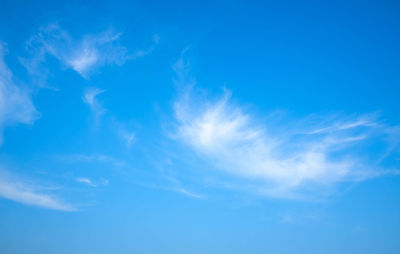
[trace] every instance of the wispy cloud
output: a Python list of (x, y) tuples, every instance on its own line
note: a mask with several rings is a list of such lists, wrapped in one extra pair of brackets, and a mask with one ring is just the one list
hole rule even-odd
[(165, 176), (165, 179), (170, 183), (170, 187), (166, 187), (165, 189), (179, 193), (187, 197), (194, 199), (204, 199), (205, 197), (205, 195), (193, 192), (185, 187), (183, 187), (181, 182), (177, 179), (173, 177), (169, 176)]
[(87, 87), (84, 92), (82, 99), (90, 108), (90, 109), (93, 113), (94, 114), (96, 119), (97, 119), (106, 112), (106, 111), (96, 97), (101, 94), (105, 91), (95, 87)]
[(53, 23), (39, 28), (37, 33), (32, 36), (26, 43), (26, 49), (31, 55), (25, 58), (20, 58), (20, 60), (30, 73), (39, 77), (39, 80), (44, 84), (49, 71), (42, 65), (46, 60), (47, 56), (52, 56), (61, 62), (65, 67), (70, 68), (79, 73), (82, 77), (87, 78), (96, 69), (106, 65), (122, 65), (127, 61), (145, 56), (153, 50), (159, 39), (155, 37), (150, 47), (146, 50), (139, 50), (130, 54), (127, 48), (120, 44), (120, 40), (122, 33), (114, 31), (110, 29), (98, 34), (88, 34), (79, 39), (72, 37), (67, 31), (63, 29), (56, 23)]
[[(83, 102), (88, 105), (90, 109), (93, 114), (96, 121), (97, 122), (101, 116), (105, 114), (107, 111), (100, 102), (97, 97), (106, 91), (95, 87), (87, 87), (84, 91), (82, 98)], [(121, 123), (117, 121), (113, 116), (112, 119), (112, 124), (114, 125), (113, 129), (115, 129), (118, 136), (129, 149), (136, 140), (136, 133), (128, 128), (127, 128), (126, 124)]]
[(204, 199), (205, 197), (203, 195), (195, 193), (184, 188), (180, 187), (178, 188), (171, 188), (171, 190), (176, 192), (179, 193), (180, 193), (190, 198), (197, 199)]
[(37, 185), (24, 181), (18, 180), (16, 176), (13, 176), (6, 172), (0, 170), (0, 197), (14, 201), (20, 203), (27, 205), (35, 206), (48, 209), (66, 211), (76, 211), (77, 209), (73, 206), (63, 201), (59, 198), (53, 195), (40, 191), (41, 188)]
[(135, 143), (137, 138), (134, 130), (133, 129), (137, 128), (135, 127), (136, 123), (132, 122), (128, 122), (128, 123), (118, 121), (117, 119), (113, 117), (112, 122), (113, 129), (115, 129), (120, 140), (125, 144), (127, 148), (129, 148)]
[(163, 180), (167, 180), (168, 184), (158, 184), (154, 183), (150, 184), (142, 182), (136, 182), (134, 183), (138, 185), (146, 188), (150, 188), (160, 190), (172, 192), (182, 195), (189, 198), (194, 199), (202, 200), (206, 198), (206, 196), (205, 195), (194, 192), (184, 187), (175, 179), (168, 177), (167, 178)]
[[(380, 171), (387, 175), (388, 170), (380, 170), (376, 157), (371, 155), (370, 149), (373, 144), (379, 144), (384, 146), (383, 153), (388, 147), (388, 140), (394, 140), (398, 145), (400, 135), (393, 135), (392, 130), (397, 128), (378, 123), (374, 116), (368, 115), (357, 117), (326, 117), (322, 124), (315, 121), (310, 117), (305, 120), (279, 123), (270, 118), (265, 122), (261, 122), (255, 114), (251, 114), (249, 110), (234, 103), (231, 98), (231, 93), (225, 90), (224, 95), (214, 100), (206, 97), (194, 96), (199, 93), (194, 86), (193, 78), (189, 78), (190, 83), (174, 103), (175, 123), (175, 131), (172, 137), (183, 143), (193, 150), (199, 157), (208, 163), (214, 168), (247, 181), (259, 193), (277, 197), (298, 197), (304, 194), (321, 194), (323, 189), (344, 182), (360, 181), (380, 175)], [(186, 74), (177, 73), (181, 83)]]
[(97, 181), (95, 182), (89, 178), (85, 177), (78, 177), (80, 178), (76, 178), (76, 180), (77, 182), (85, 184), (92, 187), (104, 186), (108, 185), (109, 181), (107, 180)]
[(135, 142), (136, 138), (136, 134), (135, 133), (124, 128), (120, 128), (119, 130), (119, 134), (121, 138), (125, 143), (128, 147), (132, 147), (130, 146)]
[(21, 123), (26, 124), (32, 124), (39, 116), (39, 114), (34, 106), (29, 92), (27, 89), (17, 85), (13, 80), (13, 76), (12, 72), (8, 68), (4, 60), (4, 56), (6, 52), (5, 44), (0, 41), (0, 145), (2, 142), (2, 132), (5, 127), (9, 125)]

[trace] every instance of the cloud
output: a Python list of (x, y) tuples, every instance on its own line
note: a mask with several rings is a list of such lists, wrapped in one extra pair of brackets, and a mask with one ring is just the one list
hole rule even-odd
[(95, 87), (87, 87), (84, 92), (82, 99), (90, 108), (90, 109), (94, 114), (96, 119), (97, 119), (107, 111), (103, 108), (103, 107), (98, 101), (96, 97), (104, 92), (106, 90), (102, 90)]
[(114, 124), (116, 129), (117, 129), (119, 138), (123, 141), (129, 149), (136, 140), (136, 133), (133, 131), (126, 128), (125, 124), (123, 124), (114, 120)]
[[(261, 122), (259, 117), (249, 112), (248, 108), (239, 106), (233, 102), (229, 91), (225, 90), (222, 97), (211, 99), (207, 96), (201, 97), (191, 78), (188, 86), (174, 103), (175, 126), (172, 137), (186, 145), (201, 159), (216, 169), (243, 181), (258, 193), (276, 197), (301, 197), (311, 194), (323, 194), (323, 190), (341, 183), (359, 181), (385, 174), (389, 171), (380, 169), (376, 153), (385, 153), (389, 147), (389, 143), (399, 144), (399, 131), (395, 136), (393, 130), (399, 129), (377, 122), (375, 115), (365, 115), (357, 117), (309, 117), (303, 120), (282, 122), (277, 121), (272, 113), (269, 117), (262, 117), (268, 122)], [(184, 74), (178, 73), (181, 84)], [(384, 147), (380, 151), (377, 147)]]
[(0, 171), (0, 197), (14, 201), (20, 203), (27, 205), (40, 207), (53, 210), (68, 211), (76, 211), (75, 207), (71, 205), (66, 203), (60, 199), (52, 195), (45, 193), (39, 191), (40, 187), (36, 185), (18, 180), (17, 180), (15, 176), (11, 176), (4, 171)]
[(121, 65), (130, 60), (142, 57), (148, 54), (153, 50), (159, 39), (155, 37), (151, 46), (146, 50), (139, 50), (130, 54), (126, 48), (119, 43), (122, 33), (115, 32), (111, 29), (98, 34), (88, 34), (79, 39), (75, 39), (65, 30), (55, 23), (48, 24), (50, 25), (40, 27), (37, 33), (32, 36), (26, 43), (26, 49), (30, 56), (25, 58), (20, 58), (21, 63), (25, 66), (30, 73), (38, 77), (43, 86), (50, 72), (42, 65), (47, 61), (47, 56), (51, 56), (60, 61), (64, 67), (73, 69), (83, 77), (87, 79), (93, 71), (105, 65)]
[(90, 179), (85, 177), (80, 177), (76, 179), (77, 182), (85, 184), (92, 187), (104, 186), (108, 185), (109, 181), (108, 180), (104, 180), (99, 182), (94, 182)]
[(57, 59), (65, 66), (74, 70), (84, 77), (88, 76), (89, 72), (106, 64), (113, 64), (122, 65), (127, 59), (127, 49), (117, 43), (121, 33), (115, 33), (110, 30), (99, 34), (91, 35), (85, 35), (81, 40), (76, 40), (70, 36), (68, 32), (64, 30), (57, 24), (51, 24), (39, 28), (38, 33), (34, 35), (27, 41), (26, 46), (27, 51), (31, 54), (31, 58), (21, 58), (21, 61), (31, 74), (35, 74), (40, 73), (43, 64), (46, 60), (47, 54)]
[(164, 189), (178, 193), (190, 198), (195, 199), (205, 199), (205, 195), (197, 193), (194, 192), (182, 186), (181, 182), (177, 179), (173, 177), (169, 176), (165, 176), (165, 178), (170, 184), (170, 186), (168, 187), (164, 187)]
[(40, 116), (33, 104), (30, 94), (28, 90), (22, 87), (17, 85), (13, 80), (13, 75), (6, 65), (4, 60), (4, 56), (6, 52), (4, 43), (0, 42), (0, 145), (2, 141), (2, 132), (5, 127), (11, 125), (20, 123), (27, 124), (32, 124)]
[(181, 184), (175, 179), (168, 177), (165, 180), (170, 183), (168, 184), (158, 184), (154, 183), (154, 182), (150, 184), (142, 182), (137, 182), (136, 180), (135, 184), (136, 184), (143, 187), (167, 191), (177, 193), (186, 197), (193, 199), (202, 200), (206, 198), (206, 196), (202, 194), (196, 193), (181, 186)]
[(124, 142), (125, 142), (128, 147), (130, 147), (136, 139), (136, 134), (133, 132), (128, 131), (125, 129), (120, 129), (119, 132), (120, 136)]
[(97, 185), (93, 184), (93, 182), (88, 178), (81, 177), (76, 179), (77, 182), (86, 184), (90, 186), (94, 187)]
[(199, 199), (204, 199), (205, 197), (203, 195), (192, 192), (184, 188), (180, 187), (178, 188), (172, 188), (171, 190), (184, 195), (185, 196), (190, 197), (188, 198)]
[[(95, 117), (96, 121), (104, 114), (107, 112), (107, 111), (98, 100), (96, 97), (101, 94), (105, 92), (105, 90), (102, 90), (95, 87), (87, 87), (84, 92), (82, 98), (83, 102), (87, 104), (90, 108)], [(125, 127), (125, 124), (123, 124), (114, 119), (114, 116), (112, 123), (115, 125), (113, 129), (115, 129), (120, 139), (125, 143), (129, 149), (136, 140), (136, 134), (132, 131)]]

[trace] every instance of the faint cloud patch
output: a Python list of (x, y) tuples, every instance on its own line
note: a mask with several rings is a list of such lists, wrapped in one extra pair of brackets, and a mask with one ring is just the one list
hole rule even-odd
[(16, 84), (13, 79), (13, 75), (11, 71), (7, 66), (4, 60), (4, 56), (7, 52), (5, 44), (0, 41), (0, 146), (2, 142), (2, 135), (3, 129), (7, 126), (20, 123), (31, 125), (34, 121), (40, 117), (40, 115), (33, 104), (30, 93), (27, 89), (23, 87)]
[(76, 177), (76, 182), (80, 183), (85, 184), (92, 187), (106, 186), (110, 183), (109, 182), (108, 180), (94, 181), (89, 178), (85, 177), (78, 177), (77, 179)]
[(196, 199), (203, 199), (205, 198), (204, 195), (198, 194), (181, 187), (179, 188), (172, 188), (171, 190), (182, 194), (188, 197)]
[(98, 120), (106, 111), (106, 110), (97, 99), (97, 96), (105, 92), (106, 91), (95, 87), (87, 87), (84, 92), (83, 96), (82, 97), (83, 102), (87, 104), (94, 115), (96, 120)]
[(188, 188), (182, 186), (182, 184), (176, 179), (171, 177), (165, 176), (163, 178), (162, 176), (163, 183), (153, 183), (149, 184), (149, 183), (135, 181), (134, 183), (140, 186), (147, 188), (155, 189), (160, 190), (174, 192), (189, 198), (193, 199), (202, 200), (206, 198), (207, 197), (203, 194), (198, 193), (188, 189)]
[(75, 211), (78, 209), (72, 205), (67, 203), (60, 198), (46, 192), (39, 190), (43, 188), (42, 187), (27, 181), (20, 180), (18, 177), (14, 176), (3, 170), (0, 170), (0, 197), (24, 204), (26, 205), (35, 206), (47, 209), (65, 211)]
[(282, 215), (280, 221), (278, 222), (285, 224), (293, 223), (294, 221), (294, 219), (292, 215), (287, 213), (286, 213)]
[(126, 130), (127, 129), (122, 128), (120, 129), (119, 130), (119, 134), (121, 138), (128, 147), (131, 147), (134, 142), (135, 142), (136, 138), (136, 134), (134, 132)]
[(92, 163), (108, 163), (118, 167), (123, 167), (127, 165), (125, 161), (114, 158), (114, 157), (102, 154), (94, 154), (90, 155), (86, 154), (70, 154), (68, 155), (59, 155), (55, 157), (58, 159), (66, 162), (75, 163), (79, 162)]
[(353, 231), (361, 233), (363, 233), (367, 232), (366, 228), (362, 226), (358, 225), (354, 227), (353, 226)]

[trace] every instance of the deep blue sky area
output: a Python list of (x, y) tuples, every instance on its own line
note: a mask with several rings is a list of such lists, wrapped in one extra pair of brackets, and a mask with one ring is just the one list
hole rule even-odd
[(395, 1), (61, 1), (0, 1), (0, 254), (46, 254), (159, 253), (163, 254), (308, 253), (379, 253), (396, 254), (400, 252), (400, 32), (400, 3)]

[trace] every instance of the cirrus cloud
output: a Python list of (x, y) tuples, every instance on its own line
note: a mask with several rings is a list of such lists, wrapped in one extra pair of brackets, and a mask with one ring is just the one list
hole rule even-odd
[(29, 91), (25, 88), (16, 84), (13, 79), (13, 75), (11, 71), (7, 66), (4, 60), (4, 56), (6, 52), (6, 48), (4, 43), (0, 42), (0, 145), (2, 142), (2, 132), (5, 127), (11, 125), (20, 123), (27, 124), (32, 124), (40, 115), (33, 104)]
[(46, 79), (49, 73), (48, 69), (43, 65), (46, 61), (47, 56), (51, 56), (58, 60), (64, 67), (72, 69), (78, 73), (84, 78), (88, 78), (93, 71), (105, 65), (122, 65), (127, 61), (142, 57), (153, 51), (155, 46), (160, 39), (155, 35), (152, 43), (147, 50), (138, 50), (131, 53), (125, 46), (121, 45), (120, 40), (122, 32), (115, 32), (111, 29), (105, 31), (97, 34), (87, 34), (79, 39), (72, 37), (69, 32), (63, 29), (56, 23), (51, 23), (47, 25), (40, 27), (37, 32), (26, 43), (25, 48), (29, 54), (28, 57), (21, 57), (20, 61), (25, 66), (29, 73), (37, 77), (40, 85), (45, 86)]
[(0, 197), (24, 204), (26, 205), (35, 206), (47, 209), (65, 211), (76, 211), (77, 209), (73, 206), (65, 202), (59, 198), (51, 194), (44, 192), (41, 187), (28, 181), (24, 181), (14, 176), (3, 170), (0, 170)]
[[(393, 152), (400, 142), (399, 127), (386, 125), (373, 114), (347, 117), (333, 116), (321, 116), (313, 115), (301, 120), (292, 120), (284, 122), (279, 122), (272, 113), (265, 121), (259, 121), (267, 117), (261, 117), (251, 113), (248, 109), (233, 102), (229, 91), (225, 90), (223, 96), (213, 99), (209, 97), (200, 97), (193, 78), (189, 77), (185, 87), (187, 67), (181, 59), (174, 67), (182, 93), (174, 104), (174, 129), (172, 137), (189, 148), (203, 161), (213, 168), (242, 180), (256, 192), (275, 197), (304, 197), (310, 195), (330, 193), (332, 187), (347, 182), (357, 182), (382, 175), (394, 173), (399, 171), (386, 169), (379, 164)], [(176, 68), (182, 66), (186, 68)]]

